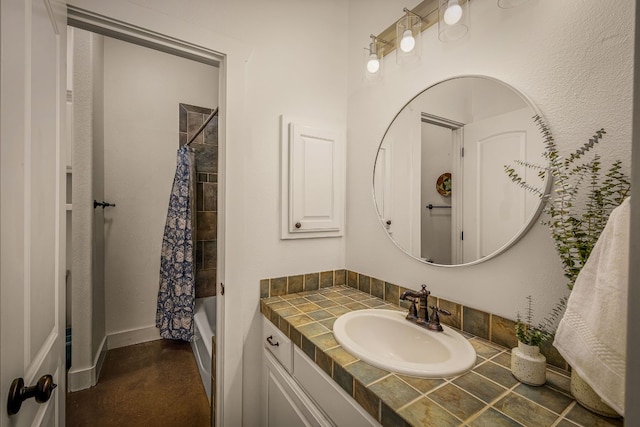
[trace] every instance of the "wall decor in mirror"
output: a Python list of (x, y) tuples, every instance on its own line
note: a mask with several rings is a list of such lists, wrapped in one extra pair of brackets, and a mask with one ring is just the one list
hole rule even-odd
[(535, 222), (542, 209), (543, 202), (536, 194), (530, 193), (511, 182), (504, 170), (504, 165), (512, 165), (532, 183), (549, 190), (552, 181), (542, 182), (531, 168), (519, 167), (517, 161), (546, 164), (542, 154), (545, 148), (542, 136), (534, 121), (534, 116), (539, 114), (537, 108), (521, 93), (504, 82), (485, 76), (460, 76), (437, 83), (417, 95), (401, 109), (387, 129), (378, 150), (373, 173), (374, 200), (381, 223), (389, 236), (398, 247), (411, 256), (424, 262), (444, 266), (467, 265), (485, 261), (505, 251), (524, 235)]

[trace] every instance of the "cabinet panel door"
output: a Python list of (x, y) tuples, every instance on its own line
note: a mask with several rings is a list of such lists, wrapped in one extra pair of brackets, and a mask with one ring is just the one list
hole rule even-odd
[(273, 427), (300, 427), (311, 426), (309, 424), (286, 392), (278, 378), (273, 371), (269, 370), (267, 379), (268, 395), (268, 426)]

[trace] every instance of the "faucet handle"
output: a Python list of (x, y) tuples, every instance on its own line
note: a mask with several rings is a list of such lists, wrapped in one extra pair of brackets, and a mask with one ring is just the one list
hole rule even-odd
[(427, 326), (428, 329), (440, 332), (443, 331), (440, 321), (438, 313), (445, 315), (452, 315), (449, 311), (433, 305), (429, 307), (433, 310), (430, 317)]

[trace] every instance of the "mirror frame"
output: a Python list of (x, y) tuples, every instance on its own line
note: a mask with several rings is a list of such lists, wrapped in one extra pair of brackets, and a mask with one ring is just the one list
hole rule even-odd
[[(414, 100), (425, 93), (430, 89), (445, 82), (466, 78), (477, 78), (486, 79), (503, 86), (511, 90), (516, 94), (532, 109), (533, 113), (541, 118), (544, 123), (545, 120), (539, 109), (524, 93), (507, 83), (496, 78), (484, 75), (472, 74), (466, 74), (447, 78), (430, 85), (407, 101), (394, 116), (384, 133), (378, 147), (374, 161), (372, 179), (372, 193), (374, 205), (378, 219), (380, 225), (389, 239), (403, 252), (413, 259), (427, 265), (447, 268), (471, 266), (490, 260), (505, 252), (519, 241), (536, 223), (544, 209), (546, 203), (545, 199), (541, 197), (536, 208), (530, 215), (525, 224), (514, 236), (498, 249), (489, 255), (467, 263), (457, 264), (441, 264), (431, 263), (410, 253), (406, 248), (401, 247), (398, 243), (389, 233), (385, 226), (383, 218), (379, 210), (375, 186), (376, 169), (381, 148), (386, 136), (397, 118)], [(549, 194), (553, 185), (553, 178), (547, 173), (543, 187), (545, 196)]]

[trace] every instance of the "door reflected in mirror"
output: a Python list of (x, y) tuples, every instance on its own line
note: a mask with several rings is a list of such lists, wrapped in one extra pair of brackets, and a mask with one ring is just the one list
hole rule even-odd
[(387, 233), (398, 247), (416, 259), (437, 265), (450, 266), (476, 263), (492, 258), (510, 247), (534, 224), (542, 208), (542, 201), (536, 194), (528, 192), (511, 181), (504, 170), (505, 165), (510, 165), (529, 182), (548, 189), (550, 182), (543, 182), (533, 170), (518, 165), (518, 161), (545, 164), (543, 139), (533, 120), (538, 111), (525, 96), (510, 86), (493, 78), (478, 76), (464, 76), (446, 80), (430, 87), (412, 99), (398, 114), (388, 128), (379, 147), (374, 168), (374, 199), (380, 220)]

